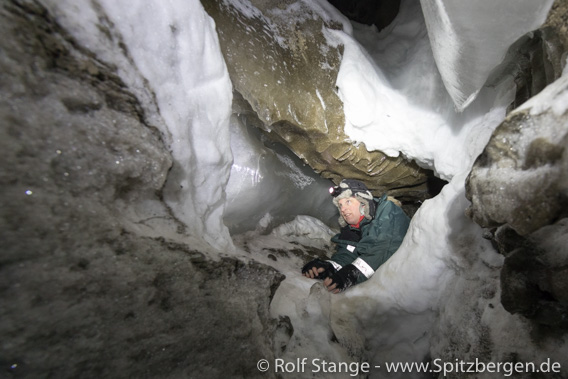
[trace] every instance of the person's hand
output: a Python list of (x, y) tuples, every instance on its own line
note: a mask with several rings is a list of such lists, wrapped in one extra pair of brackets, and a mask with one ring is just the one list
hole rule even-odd
[(314, 267), (313, 267), (306, 272), (302, 274), (309, 278), (313, 279), (318, 277), (319, 275), (320, 274), (324, 272), (326, 270), (322, 267), (318, 268)]
[(305, 277), (313, 279), (324, 279), (335, 273), (336, 271), (332, 264), (330, 262), (319, 259), (314, 259), (306, 264), (302, 269), (302, 273)]
[(331, 277), (329, 277), (325, 279), (323, 283), (327, 290), (335, 294), (339, 293), (341, 291), (335, 287), (337, 287), (337, 284), (332, 281)]
[(325, 279), (323, 283), (327, 290), (335, 294), (343, 291), (357, 283), (357, 279), (361, 272), (354, 265), (350, 264), (345, 266), (340, 270)]

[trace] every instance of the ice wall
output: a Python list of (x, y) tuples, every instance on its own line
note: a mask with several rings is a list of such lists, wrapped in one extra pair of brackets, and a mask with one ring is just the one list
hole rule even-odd
[(134, 2), (130, 3), (103, 0), (96, 3), (67, 1), (45, 1), (62, 25), (78, 40), (103, 60), (117, 66), (118, 72), (130, 89), (143, 103), (146, 110), (145, 116), (160, 129), (172, 153), (174, 164), (168, 178), (164, 198), (174, 213), (184, 224), (188, 234), (203, 237), (213, 248), (223, 250), (232, 249), (232, 241), (222, 220), (225, 204), (224, 188), (228, 180), (232, 161), (230, 143), (229, 118), (231, 110), (232, 86), (220, 52), (214, 24), (198, 0), (182, 1), (173, 0), (163, 3)]
[(441, 178), (449, 180), (458, 173), (468, 169), (487, 141), (493, 129), (504, 117), (506, 108), (514, 98), (514, 82), (509, 78), (494, 86), (482, 88), (483, 95), (464, 112), (456, 112), (452, 99), (446, 92), (433, 55), (422, 11), (417, 2), (402, 1), (399, 15), (389, 27), (378, 34), (375, 28), (355, 24), (353, 37), (342, 33), (335, 33), (345, 43), (345, 51), (337, 82), (339, 93), (344, 103), (346, 119), (345, 131), (353, 140), (364, 142), (368, 149), (376, 149), (393, 156), (401, 154), (416, 161), (420, 166), (432, 169)]
[(234, 156), (230, 177), (226, 187), (227, 195), (227, 205), (223, 220), (232, 234), (240, 233), (256, 229), (267, 233), (275, 226), (292, 220), (299, 214), (313, 216), (333, 227), (337, 224), (338, 210), (329, 200), (328, 189), (333, 183), (320, 177), (308, 166), (283, 145), (272, 142), (262, 135), (259, 129), (247, 122), (247, 118), (242, 118), (235, 115), (231, 118), (231, 146)]
[(435, 59), (447, 90), (453, 100), (458, 111), (465, 110), (478, 95), (493, 69), (503, 60), (510, 45), (523, 35), (536, 29), (543, 23), (554, 0), (533, 1), (529, 0), (516, 0), (500, 1), (484, 0), (478, 1), (456, 0), (420, 0), (422, 6)]

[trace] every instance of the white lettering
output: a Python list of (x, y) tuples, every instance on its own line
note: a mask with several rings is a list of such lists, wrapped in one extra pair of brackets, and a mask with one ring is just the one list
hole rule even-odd
[(442, 367), (440, 365), (440, 361), (441, 363), (442, 359), (438, 358), (434, 360), (433, 363), (435, 367), (432, 371), (434, 373), (440, 373), (442, 371)]
[[(562, 373), (561, 363), (552, 361), (549, 357), (546, 361), (537, 363), (531, 362), (484, 362), (478, 359), (467, 361), (457, 359), (445, 362), (439, 357), (430, 362), (384, 362), (384, 366), (388, 372), (402, 372), (435, 373), (445, 376), (454, 373), (502, 373), (504, 377), (510, 377), (517, 373)], [(369, 372), (371, 367), (381, 370), (381, 365), (372, 366), (367, 362), (335, 362), (316, 358), (311, 360), (311, 373), (348, 373), (352, 378)], [(297, 358), (296, 360), (287, 362), (283, 359), (274, 359), (274, 373), (305, 373), (307, 358)], [(259, 371), (264, 372), (268, 370), (269, 362), (262, 358), (258, 363)]]
[[(513, 373), (514, 372), (513, 367), (513, 363), (511, 362), (505, 362), (503, 365), (504, 372), (504, 376), (511, 376)], [(519, 361), (518, 363), (520, 363)]]
[(361, 373), (369, 373), (371, 365), (367, 362), (360, 363), (358, 362), (349, 362), (351, 363), (343, 362), (330, 362), (316, 358), (311, 361), (313, 367), (312, 369), (312, 373), (349, 373), (349, 375), (353, 377), (357, 376)]
[[(282, 367), (284, 360), (282, 359), (275, 359), (275, 372), (284, 372)], [(281, 370), (283, 371), (278, 371)]]
[(279, 358), (275, 360), (275, 372), (283, 372), (287, 373), (298, 372), (304, 372), (306, 363), (308, 358), (302, 358), (301, 362), (299, 357), (295, 362), (284, 362), (284, 360)]
[(316, 372), (314, 373), (320, 372), (320, 368), (318, 364), (318, 362), (321, 360), (317, 358), (316, 358), (312, 360), (312, 365), (316, 367), (316, 370), (312, 369), (312, 372)]

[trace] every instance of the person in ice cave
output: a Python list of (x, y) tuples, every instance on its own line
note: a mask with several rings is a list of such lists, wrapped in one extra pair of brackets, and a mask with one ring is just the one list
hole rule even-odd
[(334, 204), (338, 207), (340, 214), (339, 223), (341, 227), (340, 232), (330, 239), (336, 244), (336, 251), (329, 260), (315, 259), (307, 263), (302, 269), (302, 274), (308, 278), (324, 280), (324, 284), (328, 290), (334, 293), (339, 293), (356, 284), (362, 283), (372, 276), (376, 270), (394, 254), (401, 244), (406, 233), (410, 222), (409, 218), (400, 207), (400, 203), (395, 199), (385, 194), (379, 198), (374, 197), (363, 182), (352, 179), (343, 179), (339, 185), (330, 189)]

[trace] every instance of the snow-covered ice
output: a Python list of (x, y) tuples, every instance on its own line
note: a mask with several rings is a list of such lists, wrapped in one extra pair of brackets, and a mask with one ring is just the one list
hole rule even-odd
[(434, 1), (420, 0), (425, 17), (432, 48), (437, 64), (447, 90), (459, 111), (465, 109), (476, 97), (495, 67), (502, 62), (510, 45), (523, 35), (536, 29), (544, 22), (553, 1), (510, 0), (497, 2), (490, 0), (469, 1), (465, 0), (440, 0)]
[(365, 143), (367, 148), (379, 150), (391, 156), (403, 155), (414, 160), (423, 167), (433, 169), (439, 177), (449, 180), (455, 175), (469, 168), (489, 138), (493, 130), (504, 117), (506, 108), (514, 98), (514, 84), (512, 80), (505, 80), (496, 87), (483, 88), (483, 95), (462, 113), (456, 112), (452, 100), (445, 90), (430, 47), (424, 19), (419, 5), (415, 2), (405, 2), (400, 13), (387, 30), (377, 34), (375, 27), (356, 25), (352, 37), (344, 33), (335, 33), (345, 44), (345, 51), (337, 82), (340, 96), (345, 103), (346, 132), (353, 141)]
[[(230, 144), (229, 118), (231, 113), (232, 87), (220, 49), (213, 20), (206, 14), (199, 0), (181, 1), (172, 0), (165, 3), (99, 1), (97, 7), (91, 4), (78, 4), (72, 1), (48, 1), (49, 6), (61, 24), (74, 33), (74, 37), (97, 54), (100, 58), (117, 66), (120, 76), (148, 110), (154, 110), (148, 116), (150, 122), (159, 127), (172, 153), (174, 161), (164, 196), (167, 203), (177, 217), (185, 223), (189, 232), (203, 239), (215, 249), (230, 250), (234, 247), (228, 231), (222, 220), (225, 207), (225, 188), (231, 170), (232, 156)], [(98, 25), (100, 19), (109, 23), (109, 37)], [(77, 23), (81, 17), (84, 22)]]
[[(286, 213), (287, 221), (299, 212), (323, 217), (308, 204), (291, 206), (292, 198), (300, 193), (312, 206), (328, 196), (323, 181), (313, 185), (300, 167), (292, 165), (281, 155), (266, 151), (266, 158), (258, 155), (265, 147), (258, 145), (251, 155), (252, 142), (240, 134), (231, 136), (231, 86), (212, 22), (198, 0), (171, 0), (159, 3), (98, 1), (100, 8), (67, 0), (46, 1), (60, 22), (80, 41), (102, 59), (115, 65), (121, 78), (150, 111), (147, 118), (160, 129), (175, 161), (164, 198), (177, 217), (186, 224), (189, 233), (201, 237), (217, 251), (253, 259), (276, 267), (288, 277), (276, 292), (272, 305), (273, 317), (289, 316), (295, 333), (283, 354), (285, 358), (317, 357), (335, 361), (350, 360), (346, 349), (329, 341), (334, 332), (338, 341), (365, 355), (372, 363), (385, 360), (420, 361), (429, 355), (430, 344), (444, 347), (444, 330), (432, 327), (444, 323), (435, 317), (445, 310), (443, 317), (459, 316), (459, 297), (448, 289), (466, 287), (475, 292), (475, 286), (491, 278), (492, 272), (478, 271), (485, 279), (465, 283), (463, 277), (480, 259), (495, 268), (501, 264), (488, 242), (481, 238), (480, 228), (465, 217), (464, 180), (474, 160), (484, 147), (495, 127), (501, 122), (513, 94), (513, 83), (504, 81), (494, 88), (482, 87), (488, 74), (499, 62), (511, 42), (541, 22), (551, 1), (494, 2), (438, 1), (402, 1), (401, 12), (393, 24), (379, 34), (373, 28), (355, 24), (353, 28), (323, 0), (305, 2), (328, 18), (333, 17), (346, 26), (343, 31), (327, 31), (325, 36), (346, 45), (337, 85), (345, 105), (346, 131), (352, 140), (394, 156), (401, 154), (432, 170), (450, 182), (437, 197), (426, 201), (413, 218), (410, 229), (399, 251), (367, 282), (339, 295), (324, 294), (315, 282), (300, 276), (301, 257), (293, 256), (269, 259), (266, 248), (293, 251), (299, 244), (330, 251), (327, 240), (334, 231), (320, 221), (305, 215), (272, 230), (274, 220)], [(514, 331), (496, 326), (491, 331), (498, 356)], [(229, 222), (243, 222), (248, 232), (231, 236), (222, 219), (226, 216)], [(117, 26), (109, 37), (95, 25), (102, 19)], [(471, 20), (480, 33), (465, 38)], [(490, 315), (482, 316), (494, 325), (501, 322)], [(520, 30), (511, 26), (528, 18)], [(272, 209), (267, 209), (267, 202), (278, 202)], [(295, 191), (281, 201), (286, 191)], [(255, 13), (249, 4), (245, 11)], [(364, 335), (366, 344), (356, 338)], [(261, 159), (267, 167), (259, 169)], [(277, 178), (277, 170), (286, 173)], [(247, 2), (233, 0), (241, 6)]]

